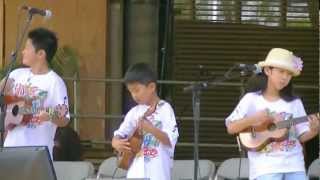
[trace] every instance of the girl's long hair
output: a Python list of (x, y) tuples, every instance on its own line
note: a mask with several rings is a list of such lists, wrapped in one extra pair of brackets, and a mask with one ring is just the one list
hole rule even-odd
[[(267, 76), (262, 69), (262, 73), (257, 74), (253, 76), (247, 81), (246, 88), (246, 92), (258, 92), (263, 93), (267, 88), (268, 77)], [(299, 97), (295, 96), (293, 92), (292, 81), (290, 81), (288, 85), (281, 90), (280, 91), (280, 97), (287, 102), (293, 101)]]

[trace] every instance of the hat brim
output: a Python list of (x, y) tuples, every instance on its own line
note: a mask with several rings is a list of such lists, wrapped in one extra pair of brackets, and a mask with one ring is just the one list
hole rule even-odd
[(264, 61), (262, 61), (258, 63), (258, 66), (263, 67), (261, 68), (266, 67), (274, 67), (283, 69), (287, 70), (293, 74), (294, 77), (295, 75), (295, 77), (300, 75), (300, 71), (298, 71), (284, 64), (276, 63), (273, 62), (273, 63), (268, 62)]

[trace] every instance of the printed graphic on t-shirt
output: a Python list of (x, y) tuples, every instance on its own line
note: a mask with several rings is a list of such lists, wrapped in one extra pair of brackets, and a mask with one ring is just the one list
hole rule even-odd
[[(48, 92), (40, 89), (40, 88), (33, 86), (30, 83), (24, 84), (19, 83), (15, 85), (14, 90), (14, 94), (19, 97), (23, 97), (25, 100), (29, 100), (31, 103), (31, 112), (37, 112), (38, 110), (39, 109), (43, 109), (43, 105), (46, 98), (47, 98)], [(37, 116), (33, 115), (32, 116), (31, 120), (27, 122), (26, 126), (28, 127), (26, 128), (35, 128), (38, 123), (37, 122)]]
[(263, 151), (265, 152), (278, 151), (289, 151), (295, 147), (296, 147), (296, 140), (283, 140), (285, 141), (277, 142), (273, 142), (271, 143), (267, 146), (266, 147)]
[[(263, 149), (262, 148), (261, 152), (266, 152), (266, 153), (270, 152), (283, 151), (289, 151), (293, 149), (297, 146), (297, 140), (295, 136), (295, 133), (294, 128), (290, 128), (288, 136), (288, 138), (283, 141), (277, 142), (273, 142), (269, 144)], [(276, 114), (281, 116), (282, 119), (285, 120), (293, 115), (290, 113), (283, 112), (279, 113), (274, 112), (270, 112), (271, 114), (276, 115)]]
[[(160, 142), (155, 136), (150, 133), (146, 133), (144, 136), (143, 141), (143, 150), (145, 162), (149, 162), (152, 158), (154, 158), (158, 156), (158, 152), (157, 148), (159, 147)], [(154, 126), (159, 129), (162, 129), (162, 123), (160, 120), (156, 120), (154, 117), (156, 116), (151, 116), (150, 121), (153, 125)]]
[(52, 117), (57, 115), (60, 116), (64, 116), (66, 111), (67, 111), (67, 107), (65, 104), (67, 97), (64, 98), (64, 103), (63, 105), (59, 105), (53, 108), (46, 108), (44, 107), (44, 103), (46, 99), (48, 96), (48, 92), (39, 88), (35, 86), (33, 86), (28, 82), (27, 84), (23, 84), (19, 83), (14, 86), (14, 96), (21, 97), (25, 100), (26, 104), (24, 108), (25, 108), (30, 115), (25, 115), (21, 123), (22, 124), (26, 125), (27, 128), (35, 128), (39, 123), (38, 114), (41, 110), (45, 110), (48, 114), (49, 112), (49, 117)]
[(47, 95), (47, 92), (45, 92), (37, 87), (33, 86), (30, 83), (24, 84), (19, 83), (15, 85), (14, 89), (14, 93), (16, 96), (23, 97), (26, 99), (32, 99), (36, 97), (42, 97)]

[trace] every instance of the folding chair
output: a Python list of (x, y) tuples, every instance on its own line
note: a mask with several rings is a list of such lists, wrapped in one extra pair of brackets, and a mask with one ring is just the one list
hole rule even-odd
[[(194, 176), (194, 160), (174, 160), (172, 174), (172, 180), (192, 180)], [(208, 160), (199, 160), (199, 168), (198, 175), (199, 179), (204, 180), (212, 180), (215, 172), (215, 165), (212, 161)]]
[(320, 159), (315, 159), (317, 160), (314, 160), (311, 164), (308, 169), (308, 173), (307, 171), (308, 177), (311, 179), (309, 180), (314, 179), (320, 179)]
[(216, 177), (215, 175), (215, 180), (220, 180), (243, 179), (249, 179), (249, 163), (247, 158), (232, 158), (226, 160), (221, 163), (217, 170)]
[(103, 161), (99, 167), (97, 175), (97, 178), (106, 178), (121, 179), (125, 179), (126, 177), (127, 171), (117, 167), (117, 158), (115, 157), (111, 157)]
[(94, 167), (92, 163), (84, 161), (54, 161), (53, 164), (56, 174), (58, 180), (83, 180), (94, 175)]

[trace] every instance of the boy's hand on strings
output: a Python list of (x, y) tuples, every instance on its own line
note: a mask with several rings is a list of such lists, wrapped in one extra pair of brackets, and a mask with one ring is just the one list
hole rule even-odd
[(319, 133), (319, 118), (315, 115), (309, 115), (308, 118), (309, 123), (310, 131), (316, 134)]
[(37, 118), (39, 124), (40, 123), (45, 121), (49, 121), (50, 119), (49, 113), (45, 111), (40, 111), (36, 118)]
[(141, 118), (138, 125), (139, 129), (144, 131), (147, 132), (151, 132), (154, 127), (152, 123), (148, 120), (144, 118)]
[(31, 118), (31, 122), (40, 124), (41, 123), (45, 121), (49, 121), (49, 117), (50, 118), (48, 113), (45, 111), (40, 111), (38, 114), (34, 115), (32, 119)]
[[(52, 110), (47, 112), (46, 110), (40, 110), (38, 114), (34, 115), (34, 117), (32, 121), (37, 122), (35, 123), (40, 123), (46, 121), (53, 121), (55, 118), (58, 119), (65, 117), (68, 111), (68, 109), (67, 105), (63, 104), (59, 104)], [(28, 102), (25, 103), (28, 104)]]
[(152, 123), (147, 119), (147, 117), (152, 115), (155, 111), (156, 109), (157, 103), (154, 103), (154, 104), (150, 106), (141, 118), (139, 119), (138, 123), (138, 127), (140, 131), (145, 130), (143, 131), (150, 132), (151, 132), (154, 127)]

